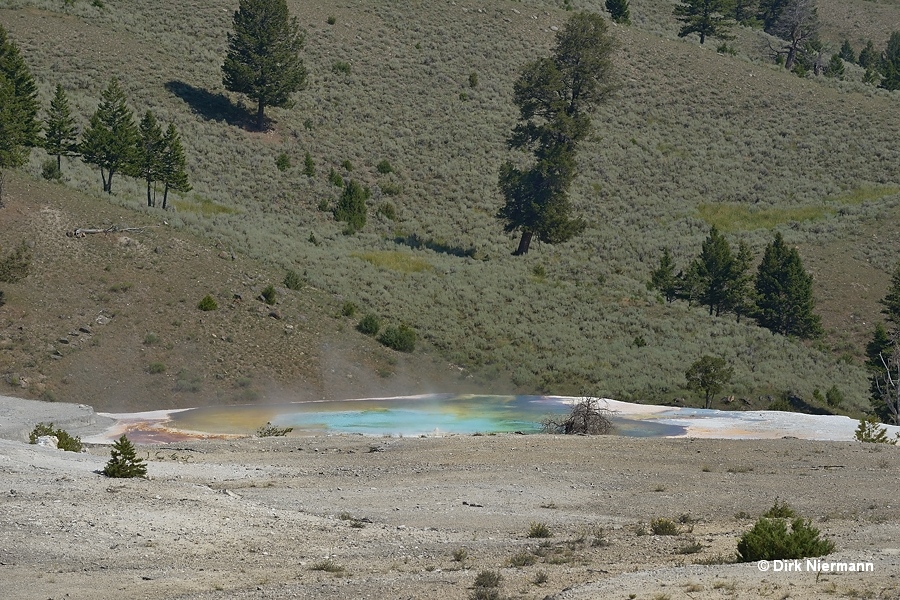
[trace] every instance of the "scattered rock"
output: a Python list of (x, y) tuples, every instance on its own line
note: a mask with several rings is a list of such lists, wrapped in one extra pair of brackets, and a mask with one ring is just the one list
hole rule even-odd
[(59, 439), (55, 436), (41, 436), (37, 438), (36, 443), (38, 446), (56, 449), (58, 449), (58, 445)]

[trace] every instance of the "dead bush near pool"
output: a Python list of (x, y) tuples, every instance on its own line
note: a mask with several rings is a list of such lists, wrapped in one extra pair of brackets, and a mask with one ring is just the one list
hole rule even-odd
[(542, 422), (542, 430), (547, 433), (586, 435), (602, 435), (610, 433), (612, 429), (611, 417), (611, 411), (604, 406), (599, 398), (584, 397), (575, 404), (567, 415), (546, 417)]

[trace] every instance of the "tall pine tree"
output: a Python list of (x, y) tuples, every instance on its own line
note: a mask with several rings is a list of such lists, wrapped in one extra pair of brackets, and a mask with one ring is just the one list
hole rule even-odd
[(772, 243), (767, 246), (762, 261), (759, 266), (755, 284), (757, 299), (756, 319), (760, 325), (780, 334), (805, 338), (816, 338), (822, 334), (822, 330), (820, 317), (814, 313), (814, 299), (812, 291), (812, 277), (804, 270), (798, 251), (786, 245), (781, 234), (777, 233)]
[(16, 45), (10, 41), (4, 28), (0, 25), (0, 207), (3, 203), (4, 169), (19, 167), (26, 162), (31, 148), (39, 143), (40, 126), (37, 117), (39, 107), (36, 88), (33, 78)]
[(68, 98), (62, 86), (57, 84), (55, 91), (45, 123), (44, 148), (49, 155), (57, 157), (57, 170), (61, 170), (61, 156), (75, 156), (78, 152), (77, 138), (78, 134), (74, 119), (71, 114)]
[(152, 111), (147, 110), (138, 127), (139, 135), (137, 146), (137, 151), (134, 164), (133, 174), (145, 180), (147, 185), (147, 207), (155, 206), (155, 193), (151, 195), (152, 184), (161, 179), (164, 166), (165, 141), (162, 130)]
[(520, 119), (508, 141), (509, 148), (532, 154), (533, 161), (530, 167), (522, 169), (507, 161), (501, 168), (498, 184), (505, 202), (496, 215), (504, 224), (506, 233), (521, 231), (521, 236), (515, 255), (527, 254), (534, 236), (546, 243), (562, 243), (584, 230), (585, 221), (570, 216), (571, 209), (568, 190), (575, 176), (575, 154), (577, 145), (590, 131), (590, 113), (594, 107), (607, 99), (613, 90), (611, 57), (613, 45), (605, 20), (600, 16), (585, 11), (572, 16), (557, 35), (553, 55), (527, 64), (514, 85), (514, 101), (520, 112)]
[(900, 264), (899, 262), (892, 275), (888, 292), (881, 302), (884, 307), (883, 312), (890, 326), (879, 323), (876, 327), (873, 338), (867, 346), (867, 364), (870, 374), (870, 388), (872, 405), (876, 414), (882, 421), (900, 425)]
[(263, 130), (265, 123), (265, 106), (288, 107), (292, 106), (291, 95), (305, 87), (307, 74), (299, 54), (304, 42), (297, 20), (289, 15), (286, 0), (239, 0), (239, 7), (233, 17), (233, 33), (228, 33), (228, 50), (223, 66), (223, 84), (228, 90), (244, 94), (257, 103), (257, 127)]
[(733, 39), (729, 31), (735, 22), (728, 15), (733, 12), (730, 0), (684, 0), (683, 4), (677, 5), (674, 10), (675, 18), (684, 24), (678, 34), (680, 38), (695, 33), (699, 35), (700, 45), (704, 44), (707, 37), (717, 38), (724, 40)]
[(742, 245), (738, 256), (734, 255), (730, 245), (723, 235), (713, 226), (703, 244), (700, 256), (692, 262), (685, 277), (684, 288), (690, 300), (696, 300), (707, 306), (710, 314), (718, 316), (724, 313), (743, 311), (746, 303), (746, 272), (749, 267), (749, 249)]
[(79, 151), (85, 163), (96, 165), (100, 168), (104, 191), (111, 194), (113, 175), (122, 170), (128, 171), (133, 168), (139, 136), (131, 110), (126, 106), (126, 98), (116, 78), (112, 78), (107, 87), (101, 94), (101, 101), (96, 111), (91, 117), (89, 126), (84, 132)]
[(900, 31), (896, 31), (891, 34), (885, 51), (880, 60), (879, 67), (882, 77), (879, 87), (889, 90), (900, 90)]
[(167, 207), (167, 197), (170, 190), (186, 193), (192, 189), (186, 171), (186, 159), (180, 136), (174, 124), (170, 124), (165, 135), (162, 156), (162, 166), (158, 180), (164, 184), (164, 190), (162, 207), (164, 211)]

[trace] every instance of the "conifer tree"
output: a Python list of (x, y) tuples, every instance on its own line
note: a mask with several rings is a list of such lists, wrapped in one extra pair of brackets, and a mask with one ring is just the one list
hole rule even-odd
[(838, 55), (841, 59), (848, 63), (855, 64), (857, 60), (856, 55), (848, 39), (845, 39), (843, 42)]
[(127, 438), (124, 433), (114, 444), (111, 450), (111, 457), (104, 468), (103, 473), (105, 476), (113, 478), (123, 478), (146, 477), (147, 469), (143, 459), (137, 457), (135, 449), (133, 445)]
[(772, 33), (772, 29), (786, 7), (791, 0), (760, 0), (757, 17), (762, 23), (764, 31), (768, 33)]
[(724, 313), (739, 310), (745, 305), (746, 283), (746, 272), (749, 267), (749, 249), (742, 246), (739, 256), (734, 255), (728, 242), (713, 226), (703, 244), (700, 256), (692, 262), (686, 275), (686, 290), (692, 295), (691, 299), (699, 301), (708, 307), (710, 315), (718, 316)]
[(824, 76), (843, 80), (845, 72), (844, 62), (838, 54), (833, 54), (824, 72)]
[(169, 124), (163, 140), (162, 165), (158, 180), (164, 184), (164, 191), (162, 209), (166, 210), (169, 189), (184, 193), (192, 190), (186, 171), (186, 159), (179, 133), (173, 124)]
[(16, 45), (10, 41), (4, 28), (0, 25), (0, 207), (3, 203), (4, 169), (19, 167), (25, 163), (32, 147), (38, 144), (40, 125), (37, 118), (38, 108), (37, 91), (33, 78)]
[(297, 19), (289, 15), (286, 0), (239, 0), (239, 7), (233, 17), (233, 32), (228, 34), (228, 50), (223, 66), (223, 84), (228, 90), (244, 94), (257, 103), (257, 127), (263, 130), (265, 122), (264, 110), (266, 106), (287, 107), (292, 106), (291, 95), (305, 87), (307, 74), (299, 54), (304, 42)]
[(794, 248), (788, 248), (779, 232), (772, 243), (767, 246), (756, 277), (757, 308), (755, 317), (759, 324), (777, 333), (805, 338), (816, 338), (822, 334), (820, 317), (814, 313), (814, 300), (812, 292), (812, 278), (803, 268), (798, 251)]
[(571, 208), (568, 196), (568, 189), (575, 176), (575, 155), (577, 144), (589, 134), (591, 124), (589, 114), (594, 107), (607, 99), (613, 90), (611, 56), (613, 45), (605, 20), (597, 14), (581, 12), (572, 16), (556, 36), (556, 44), (552, 55), (526, 64), (514, 86), (514, 101), (520, 112), (519, 122), (508, 140), (509, 149), (532, 153), (533, 164), (522, 170), (510, 161), (501, 166), (498, 184), (505, 202), (496, 215), (504, 224), (506, 233), (521, 231), (521, 237), (515, 255), (527, 254), (534, 236), (546, 243), (563, 243), (584, 230), (586, 222), (570, 216)]
[(784, 55), (784, 65), (787, 70), (793, 70), (798, 59), (804, 58), (808, 52), (808, 46), (815, 47), (820, 27), (815, 0), (790, 0), (784, 7), (779, 16), (768, 32), (782, 39), (785, 43), (779, 53)]
[(610, 14), (610, 18), (616, 23), (624, 25), (630, 25), (630, 5), (628, 0), (605, 0), (605, 7)]
[(45, 123), (44, 148), (49, 155), (57, 157), (57, 171), (61, 170), (61, 156), (74, 156), (78, 154), (77, 131), (74, 119), (71, 114), (68, 98), (62, 86), (57, 84), (54, 96), (51, 102)]
[(84, 132), (79, 151), (85, 163), (96, 165), (100, 168), (104, 192), (112, 194), (112, 179), (116, 172), (133, 170), (139, 136), (131, 110), (127, 107), (125, 95), (116, 78), (112, 78), (107, 87), (101, 94), (101, 100), (97, 110), (91, 117), (89, 127)]
[(734, 25), (734, 21), (726, 15), (730, 14), (729, 5), (729, 0), (684, 0), (684, 3), (676, 6), (674, 12), (675, 18), (684, 24), (678, 34), (682, 38), (694, 33), (699, 35), (701, 45), (705, 43), (706, 38), (710, 37), (725, 40), (732, 39), (730, 28)]
[(858, 64), (865, 69), (873, 69), (877, 68), (880, 55), (875, 49), (874, 44), (872, 40), (868, 40), (866, 45), (863, 50), (860, 51), (858, 59)]
[(675, 273), (675, 265), (668, 248), (665, 248), (658, 268), (651, 273), (651, 286), (661, 292), (667, 302), (672, 302), (678, 297), (678, 280)]
[(138, 127), (139, 135), (136, 157), (133, 171), (135, 175), (145, 180), (147, 185), (147, 207), (155, 206), (155, 193), (151, 196), (151, 191), (154, 183), (162, 178), (164, 163), (165, 141), (162, 130), (152, 111), (147, 110)]
[(311, 178), (315, 176), (315, 165), (312, 157), (309, 151), (306, 151), (304, 159), (304, 167), (303, 172), (307, 177)]
[(346, 222), (347, 226), (346, 232), (351, 234), (362, 229), (366, 225), (367, 211), (366, 201), (369, 197), (369, 193), (368, 189), (361, 186), (356, 181), (350, 180), (346, 184), (334, 212), (335, 220)]
[(889, 90), (900, 90), (900, 31), (895, 31), (891, 35), (885, 51), (880, 60), (879, 67), (882, 77), (879, 87)]

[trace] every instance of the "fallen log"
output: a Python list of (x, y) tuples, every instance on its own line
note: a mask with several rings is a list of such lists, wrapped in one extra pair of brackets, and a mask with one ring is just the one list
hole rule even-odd
[(83, 238), (87, 235), (93, 234), (97, 234), (125, 232), (142, 232), (146, 227), (124, 227), (112, 226), (105, 229), (80, 228), (70, 231), (66, 231), (66, 236), (69, 237)]

